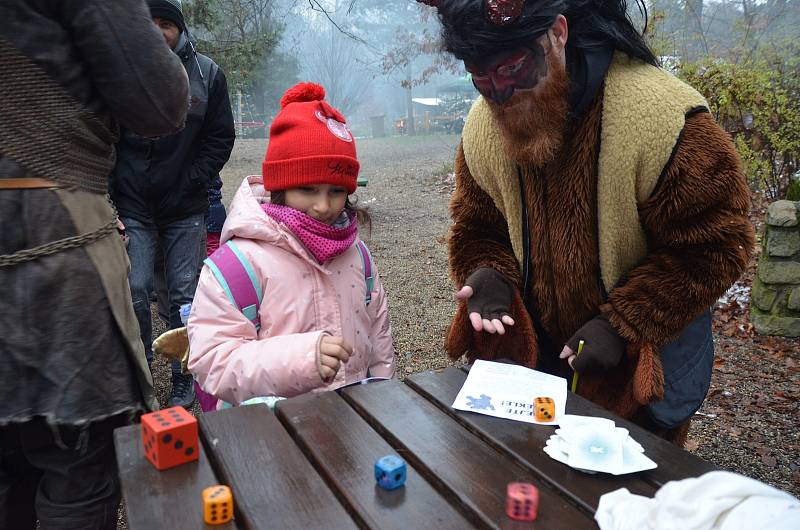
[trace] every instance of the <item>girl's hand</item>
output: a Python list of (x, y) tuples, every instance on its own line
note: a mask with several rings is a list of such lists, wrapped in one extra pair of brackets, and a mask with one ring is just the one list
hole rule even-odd
[(320, 376), (324, 381), (328, 382), (333, 379), (338, 372), (342, 363), (346, 363), (352, 353), (352, 346), (347, 343), (342, 337), (327, 336), (323, 336), (320, 342), (320, 352), (318, 368)]
[(119, 218), (117, 218), (117, 230), (119, 234), (124, 245), (127, 247), (129, 242), (129, 237), (126, 233), (125, 226)]

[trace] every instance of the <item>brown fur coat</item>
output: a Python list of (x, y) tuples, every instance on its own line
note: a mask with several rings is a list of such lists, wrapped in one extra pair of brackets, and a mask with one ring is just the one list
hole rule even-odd
[[(651, 197), (638, 210), (647, 238), (648, 254), (605, 295), (599, 271), (597, 209), (597, 168), (602, 110), (602, 93), (580, 121), (569, 126), (560, 154), (542, 167), (521, 164), (530, 230), (530, 314), (525, 310), (520, 291), (514, 296), (513, 315), (517, 323), (503, 336), (472, 332), (465, 305), (460, 303), (445, 343), (451, 358), (487, 359), (506, 358), (564, 376), (570, 374), (565, 362), (556, 359), (564, 344), (580, 326), (602, 311), (629, 345), (627, 358), (613, 372), (583, 376), (577, 393), (620, 415), (635, 420), (642, 417), (641, 406), (663, 395), (663, 377), (657, 350), (675, 338), (696, 316), (709, 307), (736, 280), (746, 266), (755, 239), (748, 219), (749, 193), (737, 155), (727, 135), (705, 111), (688, 115), (683, 131)], [(458, 287), (478, 267), (491, 267), (503, 273), (522, 289), (521, 271), (510, 242), (506, 221), (487, 193), (475, 183), (460, 146), (455, 161), (456, 188), (451, 203), (452, 225), (449, 242), (451, 276)], [(661, 434), (682, 444), (688, 424)], [(537, 337), (533, 318), (547, 337)]]

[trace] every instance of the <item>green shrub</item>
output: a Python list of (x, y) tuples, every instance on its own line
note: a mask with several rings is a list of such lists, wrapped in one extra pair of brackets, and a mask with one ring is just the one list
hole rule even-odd
[(797, 176), (791, 180), (791, 181), (786, 194), (786, 200), (795, 201), (797, 202), (800, 201), (800, 176)]
[(763, 190), (768, 198), (775, 200), (785, 196), (800, 161), (800, 62), (796, 44), (781, 52), (763, 53), (756, 58), (737, 63), (722, 59), (711, 59), (680, 65), (679, 75), (705, 96), (716, 119), (732, 137), (744, 164), (744, 168), (753, 188)]

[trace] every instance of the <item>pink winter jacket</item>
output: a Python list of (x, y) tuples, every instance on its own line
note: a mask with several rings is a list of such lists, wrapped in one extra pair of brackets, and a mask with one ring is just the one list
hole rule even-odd
[[(189, 368), (204, 391), (235, 405), (253, 397), (268, 396), (290, 397), (309, 392), (331, 390), (367, 377), (368, 369), (371, 376), (392, 377), (395, 370), (395, 358), (385, 293), (376, 272), (371, 304), (365, 306), (366, 286), (360, 254), (354, 245), (322, 266), (285, 226), (266, 215), (260, 205), (268, 199), (260, 175), (245, 178), (232, 202), (223, 230), (220, 245), (234, 237), (237, 246), (251, 263), (261, 283), (263, 298), (259, 312), (261, 327), (259, 332), (232, 303), (207, 265), (202, 270), (188, 323), (190, 345)], [(323, 382), (316, 367), (322, 335), (341, 336), (353, 346), (353, 354), (329, 384)]]

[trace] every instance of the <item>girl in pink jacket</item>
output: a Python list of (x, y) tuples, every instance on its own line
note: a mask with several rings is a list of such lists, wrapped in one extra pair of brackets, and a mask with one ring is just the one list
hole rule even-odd
[[(355, 191), (359, 167), (354, 142), (342, 115), (325, 101), (323, 87), (305, 82), (287, 91), (281, 102), (281, 110), (271, 125), (269, 142), (261, 176), (246, 177), (234, 198), (222, 233), (220, 250), (208, 259), (200, 277), (188, 324), (190, 347), (188, 367), (204, 391), (234, 406), (255, 397), (273, 396), (290, 397), (309, 392), (330, 390), (370, 377), (393, 377), (395, 358), (385, 293), (364, 245), (358, 239), (357, 218), (367, 213), (352, 206), (347, 196)], [(230, 274), (220, 270), (227, 251), (240, 266), (240, 278), (252, 280), (252, 303), (238, 301)]]

